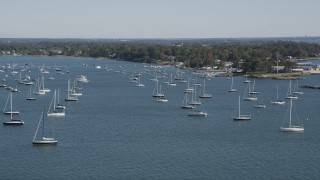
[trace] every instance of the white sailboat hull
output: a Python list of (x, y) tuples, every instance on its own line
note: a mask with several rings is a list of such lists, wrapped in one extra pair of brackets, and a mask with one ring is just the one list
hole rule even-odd
[(251, 116), (249, 115), (239, 115), (241, 116), (233, 117), (234, 120), (251, 120)]
[(65, 106), (60, 105), (56, 105), (56, 109), (65, 109)]
[(72, 96), (82, 96), (82, 93), (78, 92), (74, 92), (74, 93), (69, 94)]
[(304, 130), (304, 128), (299, 126), (295, 126), (297, 127), (284, 127), (286, 128), (282, 127), (279, 129), (283, 132), (303, 132)]
[(188, 116), (197, 116), (206, 117), (207, 115), (207, 113), (202, 111), (196, 111), (192, 112), (188, 112)]
[(168, 99), (164, 99), (160, 98), (155, 100), (158, 102), (168, 102)]
[(164, 94), (160, 93), (159, 93), (152, 95), (152, 97), (164, 97)]
[(299, 98), (296, 96), (289, 96), (285, 98), (287, 99), (291, 99), (295, 100)]
[(18, 111), (7, 111), (3, 113), (6, 115), (12, 115), (10, 114), (14, 115), (17, 115), (21, 113)]
[(65, 113), (63, 112), (56, 112), (52, 113), (47, 113), (47, 116), (50, 117), (61, 117), (65, 116)]
[(255, 97), (247, 97), (242, 99), (246, 100), (244, 101), (257, 101), (257, 98)]
[(237, 92), (237, 89), (231, 89), (227, 92)]
[(181, 107), (181, 108), (186, 109), (192, 109), (196, 108), (192, 105), (184, 105), (182, 106)]
[(25, 123), (21, 120), (15, 120), (11, 119), (13, 120), (3, 122), (3, 125), (22, 125)]
[(53, 145), (57, 144), (58, 141), (56, 140), (40, 140), (36, 141), (33, 141), (32, 144), (37, 145)]
[(34, 93), (36, 95), (45, 95), (45, 91), (40, 90)]
[(214, 96), (210, 94), (203, 94), (198, 97), (200, 98), (212, 98)]
[(201, 102), (197, 101), (192, 101), (187, 103), (189, 105), (201, 105)]
[(305, 93), (299, 91), (295, 91), (294, 93), (293, 91), (293, 94), (297, 94), (301, 95)]
[(68, 97), (70, 98), (65, 98), (65, 101), (78, 101), (78, 99), (73, 97)]
[(267, 107), (263, 104), (258, 104), (253, 106), (256, 108), (265, 108)]
[(36, 98), (32, 97), (28, 97), (25, 99), (30, 100), (36, 100)]
[(284, 105), (285, 103), (285, 101), (271, 101), (271, 104), (278, 105)]

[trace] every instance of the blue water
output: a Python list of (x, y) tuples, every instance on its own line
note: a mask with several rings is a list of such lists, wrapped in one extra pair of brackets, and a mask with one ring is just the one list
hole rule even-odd
[[(0, 179), (318, 179), (320, 175), (320, 151), (319, 90), (301, 89), (304, 93), (294, 104), (294, 118), (298, 118), (305, 128), (305, 133), (284, 133), (279, 130), (282, 125), (289, 107), (289, 101), (283, 106), (270, 105), (270, 101), (276, 98), (276, 86), (279, 86), (279, 96), (284, 99), (288, 90), (289, 80), (256, 79), (256, 89), (260, 91), (259, 100), (267, 105), (267, 109), (254, 109), (254, 102), (241, 102), (242, 114), (252, 114), (252, 121), (236, 122), (231, 119), (238, 112), (238, 95), (243, 96), (245, 90), (244, 77), (234, 77), (234, 85), (239, 91), (235, 93), (227, 93), (231, 81), (225, 77), (216, 77), (206, 81), (206, 91), (213, 94), (215, 98), (202, 100), (202, 106), (208, 113), (207, 118), (187, 117), (187, 111), (180, 108), (184, 96), (183, 92), (187, 84), (177, 82), (177, 87), (161, 86), (169, 101), (165, 103), (157, 103), (151, 96), (155, 83), (150, 80), (157, 69), (144, 68), (148, 64), (138, 64), (124, 61), (102, 60), (87, 58), (47, 57), (24, 56), (20, 57), (0, 57), (0, 65), (16, 63), (19, 71), (26, 62), (35, 66), (21, 73), (23, 77), (26, 73), (33, 78), (41, 77), (39, 66), (58, 66), (71, 72), (62, 75), (50, 70), (50, 74), (46, 75), (45, 86), (51, 89), (51, 92), (43, 96), (37, 96), (37, 100), (33, 102), (25, 100), (29, 88), (24, 85), (18, 85), (19, 92), (13, 95), (13, 106), (20, 111), (20, 118), (26, 123), (20, 127), (0, 126)], [(60, 100), (66, 98), (67, 80), (81, 74), (86, 75), (90, 82), (83, 85), (83, 93), (78, 102), (63, 102), (66, 106), (66, 116), (62, 118), (46, 118), (46, 132), (59, 140), (57, 146), (33, 146), (32, 141), (43, 107), (48, 108), (55, 89), (60, 89)], [(320, 76), (314, 75), (299, 78), (299, 85), (319, 85)], [(129, 79), (134, 71), (145, 71), (140, 80), (146, 87), (136, 87)], [(0, 73), (0, 79), (6, 78), (6, 85), (16, 87), (18, 75), (5, 77), (8, 72)], [(0, 88), (0, 107), (4, 107), (8, 91)], [(178, 71), (170, 66), (161, 70), (169, 73)], [(93, 64), (100, 65), (102, 69), (94, 69)], [(54, 76), (55, 80), (46, 80), (50, 76)], [(104, 71), (105, 66), (114, 71)], [(185, 72), (191, 76), (191, 72)]]

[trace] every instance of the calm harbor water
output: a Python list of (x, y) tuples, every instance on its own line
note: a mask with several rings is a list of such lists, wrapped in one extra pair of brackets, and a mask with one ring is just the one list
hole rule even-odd
[[(26, 124), (18, 127), (0, 126), (0, 179), (168, 179), (318, 179), (320, 175), (320, 130), (319, 112), (320, 98), (320, 90), (300, 89), (305, 92), (294, 102), (293, 117), (303, 123), (306, 132), (300, 133), (285, 133), (279, 132), (289, 108), (289, 101), (283, 106), (270, 105), (270, 101), (276, 99), (276, 87), (279, 86), (279, 97), (285, 99), (290, 81), (266, 79), (256, 79), (255, 88), (261, 92), (258, 101), (266, 104), (266, 109), (257, 109), (252, 106), (256, 103), (241, 101), (241, 112), (252, 115), (252, 121), (236, 122), (231, 118), (238, 113), (238, 96), (243, 96), (246, 88), (243, 77), (234, 77), (234, 87), (238, 89), (238, 93), (227, 93), (231, 80), (226, 77), (214, 77), (206, 81), (206, 91), (215, 95), (212, 99), (202, 99), (202, 107), (209, 115), (205, 118), (187, 116), (188, 111), (180, 108), (187, 84), (177, 82), (177, 87), (161, 86), (169, 101), (165, 103), (156, 102), (151, 96), (155, 85), (150, 79), (154, 78), (153, 73), (159, 70), (174, 74), (178, 70), (171, 67), (160, 69), (145, 68), (146, 64), (140, 64), (122, 61), (102, 60), (87, 58), (47, 57), (24, 56), (18, 57), (0, 57), (0, 65), (17, 64), (15, 70), (20, 71), (27, 62), (34, 65), (22, 72), (22, 76), (29, 75), (35, 79), (44, 75), (46, 86), (52, 91), (43, 96), (38, 96), (36, 101), (25, 101), (29, 86), (17, 84), (18, 75), (10, 76), (8, 71), (0, 73), (0, 79), (6, 79), (5, 84), (13, 87), (17, 86), (20, 92), (13, 93), (13, 106), (21, 112), (19, 116)], [(69, 78), (73, 79), (78, 75), (86, 75), (90, 83), (83, 84), (82, 95), (77, 102), (63, 102), (66, 107), (66, 116), (62, 118), (46, 118), (46, 133), (59, 139), (57, 146), (35, 146), (31, 143), (44, 106), (48, 108), (55, 89), (60, 89), (60, 100), (66, 97), (67, 82)], [(320, 75), (300, 77), (298, 85), (319, 85)], [(135, 71), (149, 72), (142, 74), (141, 81), (146, 87), (136, 87), (129, 79)], [(52, 67), (56, 66), (71, 73), (58, 74), (50, 68), (50, 74), (40, 74), (39, 66)], [(0, 92), (0, 106), (4, 107), (9, 91), (3, 88)], [(102, 69), (96, 69), (93, 65), (100, 65)], [(191, 72), (185, 71), (186, 75), (191, 76)], [(56, 80), (47, 80), (52, 76)], [(106, 72), (105, 67), (112, 70)], [(9, 117), (2, 116), (2, 120)]]

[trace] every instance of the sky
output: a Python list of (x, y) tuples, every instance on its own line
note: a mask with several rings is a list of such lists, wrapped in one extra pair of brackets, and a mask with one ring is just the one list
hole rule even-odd
[(320, 4), (320, 0), (0, 0), (0, 38), (106, 38), (110, 39), (139, 38), (234, 38), (257, 37), (284, 37), (307, 36), (320, 36), (320, 16), (319, 12)]

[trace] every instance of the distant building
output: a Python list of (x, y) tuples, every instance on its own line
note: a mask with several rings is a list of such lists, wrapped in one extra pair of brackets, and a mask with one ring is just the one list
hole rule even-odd
[(278, 71), (276, 70), (280, 71), (284, 71), (285, 67), (286, 66), (274, 66), (271, 68), (275, 71)]
[(229, 61), (227, 62), (225, 62), (224, 66), (226, 67), (224, 68), (228, 68), (232, 67), (233, 63)]
[(203, 67), (200, 69), (205, 70), (211, 70), (212, 68), (208, 66), (204, 66), (206, 67)]
[(305, 70), (302, 68), (296, 68), (292, 69), (292, 72), (303, 72)]

